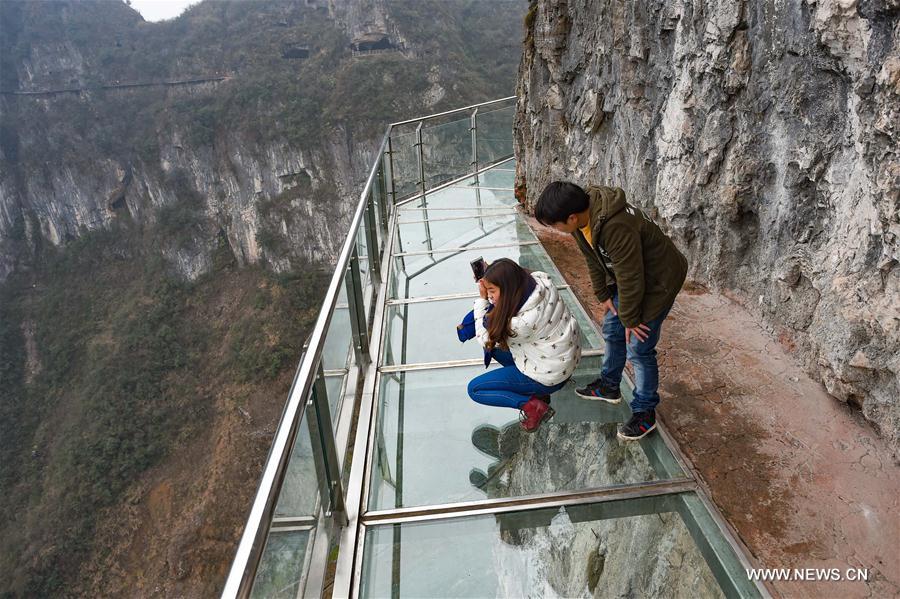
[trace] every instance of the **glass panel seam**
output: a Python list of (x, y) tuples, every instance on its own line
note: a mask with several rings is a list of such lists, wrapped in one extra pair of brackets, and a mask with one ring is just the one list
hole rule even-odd
[(471, 186), (459, 185), (453, 185), (452, 188), (457, 189), (477, 189), (493, 191), (515, 191), (514, 188), (496, 187), (491, 187), (476, 185)]
[(439, 248), (431, 250), (420, 250), (408, 252), (402, 252), (393, 254), (394, 257), (402, 257), (417, 256), (448, 253), (458, 253), (481, 250), (494, 249), (499, 249), (515, 247), (531, 246), (540, 244), (541, 242), (537, 240), (514, 243), (492, 244), (486, 245), (462, 246), (447, 248)]
[[(409, 363), (401, 364), (381, 365), (378, 369), (380, 373), (394, 373), (398, 372), (460, 367), (478, 365), (482, 365), (484, 362), (483, 358), (471, 358), (473, 359), (454, 360), (431, 362)], [(582, 350), (582, 357), (602, 356), (604, 353), (604, 349), (596, 349)]]
[[(445, 217), (423, 220), (405, 220), (398, 223), (400, 225), (418, 224), (462, 220), (475, 220), (487, 218), (509, 216), (516, 216), (521, 213), (518, 211), (508, 211), (504, 212), (490, 213)], [(476, 210), (473, 208), (461, 208), (456, 210)], [(420, 207), (415, 210), (424, 210), (426, 209)], [(426, 210), (438, 210), (435, 207)]]
[(428, 521), (540, 509), (573, 505), (589, 504), (695, 492), (698, 488), (696, 481), (688, 478), (679, 478), (660, 481), (645, 482), (561, 493), (556, 493), (459, 503), (366, 512), (361, 518), (362, 524), (369, 526), (373, 525), (393, 524)]
[[(389, 306), (446, 301), (460, 299), (474, 298), (479, 296), (477, 292), (467, 292), (465, 293), (451, 294), (436, 296), (422, 296), (411, 298), (396, 298), (387, 300), (387, 305)], [(561, 290), (572, 289), (569, 284), (555, 285), (557, 290)], [(326, 370), (326, 377), (328, 372)]]

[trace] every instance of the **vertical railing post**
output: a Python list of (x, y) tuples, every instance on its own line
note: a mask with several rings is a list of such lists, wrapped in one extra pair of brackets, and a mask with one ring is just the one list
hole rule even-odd
[(480, 184), (478, 172), (477, 130), (477, 118), (478, 108), (475, 108), (470, 118), (471, 146), (472, 158), (471, 164), (473, 169), (475, 188), (476, 205), (477, 209), (479, 227), (484, 231), (484, 222), (482, 216), (482, 206), (480, 192)]
[(381, 281), (379, 252), (378, 251), (378, 240), (375, 228), (378, 226), (374, 206), (374, 190), (370, 188), (363, 224), (366, 241), (369, 266), (372, 278), (373, 286), (377, 286)]
[(417, 154), (419, 175), (419, 179), (423, 196), (424, 196), (426, 189), (424, 166), (424, 148), (422, 132), (423, 122), (425, 121), (420, 121), (417, 126), (415, 131), (416, 141), (415, 145), (418, 149)]
[(346, 278), (348, 303), (350, 315), (350, 321), (355, 353), (358, 363), (362, 368), (370, 363), (369, 350), (369, 344), (367, 324), (359, 264), (358, 244), (353, 249), (349, 263), (349, 272)]
[(396, 191), (395, 176), (393, 159), (392, 138), (390, 132), (388, 135), (388, 151), (387, 153), (388, 157), (390, 181), (391, 210), (392, 212), (396, 204)]
[(471, 149), (472, 158), (471, 163), (475, 178), (476, 186), (478, 183), (478, 162), (477, 139), (477, 118), (478, 108), (475, 108), (470, 118)]
[(381, 162), (376, 180), (376, 184), (378, 185), (380, 202), (379, 201), (381, 228), (383, 232), (383, 238), (387, 239), (389, 216), (387, 205), (388, 195), (385, 178), (384, 155), (381, 155), (378, 160)]
[(320, 359), (314, 384), (307, 402), (306, 417), (323, 508), (326, 517), (331, 517), (338, 526), (345, 526), (347, 522), (340, 468), (340, 464), (337, 453), (322, 363)]

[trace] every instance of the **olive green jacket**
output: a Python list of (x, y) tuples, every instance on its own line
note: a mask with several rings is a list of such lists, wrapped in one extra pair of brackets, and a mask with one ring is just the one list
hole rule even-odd
[(670, 306), (684, 283), (687, 271), (687, 260), (674, 244), (646, 214), (626, 202), (624, 190), (617, 188), (590, 186), (587, 190), (590, 200), (590, 227), (594, 247), (590, 246), (581, 231), (576, 230), (573, 234), (587, 262), (595, 295), (601, 303), (611, 298), (610, 285), (618, 286), (618, 315), (624, 326), (631, 328), (650, 322)]

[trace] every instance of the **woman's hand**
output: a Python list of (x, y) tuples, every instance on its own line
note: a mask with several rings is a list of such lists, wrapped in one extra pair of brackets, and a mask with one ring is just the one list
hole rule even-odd
[(478, 282), (479, 293), (481, 298), (484, 299), (488, 299), (488, 296), (487, 291), (484, 285), (483, 279), (479, 279)]

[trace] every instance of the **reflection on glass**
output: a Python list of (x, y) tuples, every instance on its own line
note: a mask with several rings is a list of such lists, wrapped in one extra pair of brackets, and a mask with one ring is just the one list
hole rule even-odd
[(470, 118), (464, 113), (463, 117), (444, 124), (427, 126), (422, 131), (425, 178), (427, 189), (456, 178), (472, 170)]
[(396, 253), (432, 251), (443, 248), (453, 248), (502, 244), (513, 244), (537, 240), (524, 225), (524, 220), (514, 215), (468, 220), (458, 220), (402, 224), (398, 225), (395, 246)]
[(710, 598), (725, 597), (675, 507), (678, 497), (641, 499), (424, 522), (369, 527), (366, 533), (361, 597), (699, 597)]
[(343, 384), (347, 375), (340, 375), (338, 376), (329, 376), (325, 377), (329, 408), (330, 410), (332, 424), (336, 429), (336, 425), (339, 415), (339, 406), (342, 398)]
[[(478, 180), (477, 185), (488, 188), (500, 188), (512, 190), (514, 188), (515, 176), (515, 172), (504, 170), (489, 170), (478, 175)], [(466, 185), (476, 185), (474, 178), (466, 181)]]
[(399, 134), (391, 133), (391, 142), (393, 154), (392, 158), (393, 166), (393, 183), (397, 201), (409, 194), (419, 191), (419, 175), (415, 133), (412, 132)]
[(299, 426), (297, 436), (275, 511), (275, 516), (284, 517), (315, 516), (319, 490), (311, 440), (307, 423), (309, 411), (305, 411)]
[(335, 309), (325, 340), (322, 358), (322, 365), (324, 370), (342, 370), (347, 368), (349, 358), (352, 346), (352, 335), (349, 310), (346, 303), (346, 287), (342, 282), (341, 287), (341, 294), (338, 300), (338, 305)]
[(578, 398), (574, 393), (575, 382), (582, 385), (596, 377), (602, 358), (583, 358), (571, 383), (551, 397), (556, 415), (533, 434), (522, 433), (516, 410), (480, 405), (469, 399), (466, 389), (469, 381), (485, 370), (481, 367), (450, 368), (382, 374), (378, 420), (376, 464), (371, 483), (370, 509), (385, 509), (574, 490), (653, 480), (658, 478), (639, 444), (618, 442), (615, 425), (628, 417), (628, 408), (623, 404), (614, 405)]
[[(458, 299), (394, 305), (388, 308), (388, 323), (383, 364), (404, 364), (481, 358), (483, 353), (476, 339), (461, 343), (455, 333), (455, 327), (473, 307), (474, 298)], [(581, 331), (583, 349), (598, 349), (602, 347), (599, 337), (587, 321), (586, 316), (575, 304), (574, 297), (566, 290), (560, 290), (560, 294), (574, 315)], [(473, 283), (468, 291), (477, 291)], [(421, 334), (426, 330), (430, 334)]]
[(294, 599), (298, 594), (304, 571), (304, 562), (310, 537), (310, 530), (292, 530), (284, 531), (272, 530), (269, 534), (252, 590), (251, 597), (263, 599), (272, 598)]
[(374, 291), (372, 274), (368, 251), (368, 245), (364, 227), (361, 226), (357, 234), (357, 240), (358, 262), (359, 265), (364, 309), (367, 315), (370, 313), (372, 298)]
[(480, 165), (489, 164), (513, 154), (513, 139), (512, 130), (515, 113), (515, 105), (510, 105), (499, 108), (479, 109), (476, 122), (477, 130), (477, 144), (478, 160)]
[(401, 220), (422, 220), (426, 218), (431, 219), (456, 216), (463, 214), (478, 215), (478, 209), (497, 212), (504, 208), (513, 209), (518, 203), (512, 191), (479, 189), (468, 186), (451, 186), (425, 195), (425, 199), (412, 200), (401, 206)]
[[(510, 258), (529, 270), (546, 272), (556, 284), (565, 284), (543, 247), (537, 244), (513, 247), (473, 250), (448, 254), (423, 255), (394, 258), (394, 274), (391, 286), (395, 297), (406, 298), (452, 294), (471, 291), (471, 283), (472, 279), (470, 262), (481, 256), (489, 263), (499, 258)], [(524, 224), (525, 230), (521, 231), (520, 239), (527, 241), (532, 234)]]

